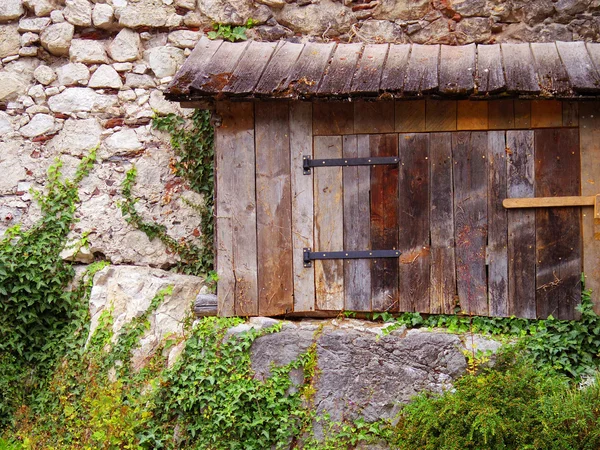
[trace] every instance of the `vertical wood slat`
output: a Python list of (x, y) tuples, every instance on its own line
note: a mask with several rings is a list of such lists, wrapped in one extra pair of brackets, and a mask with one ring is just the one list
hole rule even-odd
[(531, 128), (531, 100), (526, 100), (514, 99), (514, 128)]
[(430, 262), (429, 209), (429, 134), (399, 134), (398, 152), (401, 162), (399, 173), (399, 225), (398, 249), (402, 252), (399, 261), (399, 305), (400, 311), (415, 311), (425, 313), (430, 313)]
[(307, 102), (291, 102), (289, 114), (290, 132), (290, 145), (292, 208), (293, 277), (294, 295), (294, 311), (314, 311), (315, 303), (314, 268), (303, 268), (303, 248), (314, 248), (313, 229), (313, 182), (312, 177), (303, 174), (303, 156), (312, 156), (312, 104)]
[[(581, 195), (594, 195), (600, 193), (600, 102), (586, 102), (579, 105), (579, 124), (581, 159)], [(600, 313), (600, 219), (593, 218), (593, 209), (583, 209), (583, 221), (582, 225), (583, 241), (583, 271), (585, 275), (585, 287), (592, 290), (592, 297), (596, 313)]]
[[(315, 251), (325, 252), (330, 251), (342, 251), (344, 242), (343, 235), (343, 176), (341, 167), (324, 167), (313, 171), (314, 191), (314, 221)], [(312, 262), (315, 268), (316, 304), (318, 310), (342, 310), (344, 306), (344, 272), (342, 260), (319, 260)], [(314, 158), (342, 158), (342, 136), (314, 136)]]
[[(371, 245), (373, 250), (383, 250), (396, 249), (398, 244), (398, 165), (382, 165), (371, 167)], [(372, 307), (374, 311), (398, 311), (398, 260), (391, 258), (372, 259), (371, 266), (371, 279)], [(370, 147), (372, 156), (398, 156), (398, 142), (396, 134), (386, 134), (384, 135), (370, 135)]]
[(502, 203), (507, 194), (507, 172), (505, 131), (489, 131), (488, 136), (488, 206), (488, 267), (489, 315), (496, 317), (508, 317), (508, 289), (507, 212)]
[(426, 129), (425, 123), (426, 105), (425, 100), (414, 100), (410, 101), (395, 101), (395, 132), (424, 132)]
[[(508, 269), (509, 270), (508, 315), (527, 318), (536, 318), (535, 285), (535, 239), (536, 230), (535, 219), (535, 211), (530, 209), (517, 209), (508, 211)], [(507, 198), (513, 198), (534, 197), (534, 131), (526, 130), (506, 131), (507, 151)]]
[(282, 314), (293, 311), (293, 255), (291, 217), (291, 187), (290, 164), (289, 119), (289, 106), (287, 102), (260, 102), (255, 104), (256, 162), (256, 193), (257, 215), (258, 261), (259, 314), (269, 316)]
[(216, 204), (217, 249), (218, 293), (218, 304), (219, 314), (223, 316), (258, 314), (257, 265), (256, 202), (255, 194), (254, 107), (253, 103), (237, 103), (219, 102), (216, 109), (222, 118), (222, 125), (216, 129), (216, 182), (218, 193)]
[(575, 127), (579, 125), (579, 102), (573, 101), (563, 101), (562, 108), (563, 114), (562, 127)]
[[(351, 166), (343, 168), (344, 221), (343, 222), (344, 250), (370, 250), (370, 168), (366, 166)], [(371, 261), (367, 259), (358, 259), (356, 260), (344, 260), (344, 276), (345, 298), (344, 309), (348, 311), (371, 311)], [(343, 158), (349, 158), (370, 157), (369, 142), (369, 136), (348, 135), (343, 137)]]
[(488, 315), (486, 267), (487, 217), (487, 161), (486, 157), (487, 139), (487, 132), (458, 132), (453, 134), (452, 142), (453, 146), (454, 169), (453, 173), (454, 189), (454, 203), (457, 285), (461, 309), (471, 314)]
[[(536, 214), (536, 299), (538, 316), (544, 318), (550, 315), (562, 319), (575, 319), (575, 306), (580, 302), (581, 290), (580, 278), (581, 272), (581, 215), (580, 208), (537, 208)], [(539, 197), (580, 195), (580, 166), (579, 137), (577, 129), (546, 129), (535, 131), (535, 195)]]
[(430, 314), (452, 314), (455, 302), (456, 290), (456, 279), (454, 234), (453, 180), (452, 137), (452, 133), (431, 133), (430, 138), (430, 223), (431, 245), (430, 291)]

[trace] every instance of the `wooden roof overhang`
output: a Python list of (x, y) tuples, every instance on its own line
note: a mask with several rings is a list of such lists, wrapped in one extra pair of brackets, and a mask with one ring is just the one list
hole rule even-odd
[(317, 43), (267, 42), (250, 41), (234, 43), (202, 37), (170, 84), (167, 95), (170, 100), (183, 102), (225, 100), (293, 99), (302, 100), (334, 100), (416, 98), (426, 96), (456, 98), (487, 99), (499, 97), (589, 99), (600, 97), (600, 43), (564, 42), (479, 45), (472, 44), (461, 46), (408, 44)]

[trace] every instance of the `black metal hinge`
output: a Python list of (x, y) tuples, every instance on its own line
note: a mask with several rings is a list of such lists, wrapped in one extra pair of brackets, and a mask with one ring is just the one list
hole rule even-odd
[(344, 167), (351, 166), (388, 165), (399, 164), (399, 157), (372, 157), (325, 159), (313, 159), (309, 156), (303, 156), (303, 163), (304, 175), (311, 175), (311, 167), (333, 167), (340, 166)]
[(377, 250), (355, 251), (312, 252), (310, 248), (303, 248), (303, 257), (304, 267), (308, 268), (312, 267), (312, 260), (319, 260), (342, 259), (364, 259), (387, 258), (396, 258), (400, 256), (401, 252), (397, 250)]

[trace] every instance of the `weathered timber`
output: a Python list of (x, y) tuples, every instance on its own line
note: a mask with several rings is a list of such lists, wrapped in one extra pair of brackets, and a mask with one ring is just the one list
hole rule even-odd
[(579, 125), (579, 103), (574, 101), (562, 101), (562, 111), (563, 115), (562, 126), (565, 127), (575, 127)]
[(388, 44), (368, 44), (364, 48), (353, 78), (351, 90), (352, 94), (378, 94), (382, 72), (387, 54), (388, 48)]
[(562, 102), (555, 100), (531, 100), (531, 128), (545, 128), (562, 127)]
[(368, 102), (358, 101), (354, 103), (354, 133), (359, 134), (369, 134), (390, 133), (394, 132), (395, 122), (395, 105), (393, 101), (386, 101)]
[(542, 92), (546, 94), (567, 94), (571, 91), (567, 73), (561, 62), (555, 43), (531, 43), (531, 49), (534, 57), (537, 74)]
[(441, 48), (439, 70), (439, 92), (451, 95), (466, 95), (472, 93), (475, 87), (474, 78), (476, 66), (475, 62), (476, 50), (475, 44), (460, 46), (454, 46), (442, 45)]
[(314, 135), (341, 135), (354, 133), (354, 107), (353, 103), (345, 102), (315, 102), (313, 105), (313, 131)]
[(496, 129), (505, 130), (514, 128), (515, 124), (514, 115), (514, 103), (512, 99), (505, 99), (501, 100), (494, 100), (489, 102), (488, 107), (488, 123), (489, 129), (493, 130)]
[(348, 45), (338, 45), (331, 59), (331, 62), (322, 80), (318, 90), (318, 95), (326, 95), (337, 94), (343, 92), (349, 92), (352, 85), (352, 81), (356, 66), (364, 44), (350, 44)]
[(503, 205), (506, 208), (538, 208), (561, 207), (584, 206), (595, 206), (596, 202), (596, 195), (589, 196), (570, 196), (548, 197), (520, 198), (513, 198), (504, 200)]
[(287, 102), (260, 102), (255, 107), (256, 159), (256, 193), (257, 215), (258, 259), (259, 314), (269, 316), (282, 314), (293, 311), (293, 255), (291, 215), (290, 144), (289, 137), (289, 107)]
[(248, 45), (247, 41), (243, 45), (239, 45), (229, 42), (223, 42), (208, 62), (200, 69), (195, 73), (193, 85), (194, 88), (204, 93), (213, 94), (221, 92), (230, 81), (232, 81), (234, 71), (237, 64)]
[(488, 102), (480, 101), (461, 100), (457, 102), (457, 130), (488, 130)]
[(438, 61), (440, 45), (425, 45), (423, 46), (413, 46), (410, 55), (406, 78), (404, 85), (403, 91), (405, 95), (414, 95), (432, 92), (438, 88)]
[(426, 130), (426, 124), (425, 120), (426, 110), (426, 104), (425, 100), (415, 100), (411, 101), (395, 101), (395, 132), (422, 132)]
[(478, 51), (477, 72), (476, 78), (478, 82), (478, 91), (482, 94), (494, 94), (502, 91), (506, 89), (506, 83), (503, 69), (501, 52), (499, 43), (491, 45), (481, 46), (476, 47)]
[(427, 99), (426, 104), (426, 131), (452, 131), (456, 130), (457, 122), (457, 102), (450, 100), (439, 100)]
[(176, 95), (189, 94), (197, 73), (207, 64), (218, 49), (222, 43), (222, 41), (211, 40), (204, 36), (202, 36), (194, 49), (188, 58), (184, 63), (180, 69), (175, 80), (170, 83), (168, 87), (170, 92)]
[(281, 87), (284, 90), (292, 91), (301, 95), (316, 93), (331, 55), (336, 45), (335, 43), (321, 44), (307, 43), (292, 68), (288, 77)]
[(252, 93), (273, 53), (275, 51), (277, 44), (272, 42), (265, 42), (251, 41), (239, 61), (228, 84), (221, 90), (224, 92), (230, 92), (239, 95), (243, 95)]
[(535, 94), (540, 92), (540, 86), (536, 75), (534, 62), (530, 47), (528, 43), (522, 44), (501, 44), (502, 56), (506, 81), (506, 85), (508, 93), (520, 93)]
[(290, 71), (296, 62), (304, 47), (304, 44), (300, 44), (285, 42), (279, 44), (254, 91), (257, 95), (268, 96), (281, 91), (283, 86), (289, 75)]
[(401, 92), (404, 84), (405, 75), (407, 71), (410, 51), (411, 46), (407, 44), (390, 44), (386, 63), (382, 73), (380, 87), (380, 91), (388, 91)]
[(531, 128), (531, 100), (525, 100), (515, 99), (513, 104), (514, 110), (514, 128)]
[(556, 45), (561, 58), (569, 78), (571, 86), (574, 91), (583, 93), (597, 91), (600, 85), (600, 77), (589, 55), (584, 42), (557, 42)]

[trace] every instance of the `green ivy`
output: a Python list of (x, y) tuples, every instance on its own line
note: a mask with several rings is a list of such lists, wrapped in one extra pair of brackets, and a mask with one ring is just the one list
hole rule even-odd
[(231, 25), (227, 25), (216, 23), (213, 26), (214, 31), (207, 32), (209, 39), (221, 39), (228, 40), (232, 42), (239, 41), (244, 41), (248, 39), (246, 35), (247, 30), (255, 25), (254, 19), (249, 18), (245, 25), (232, 27)]

